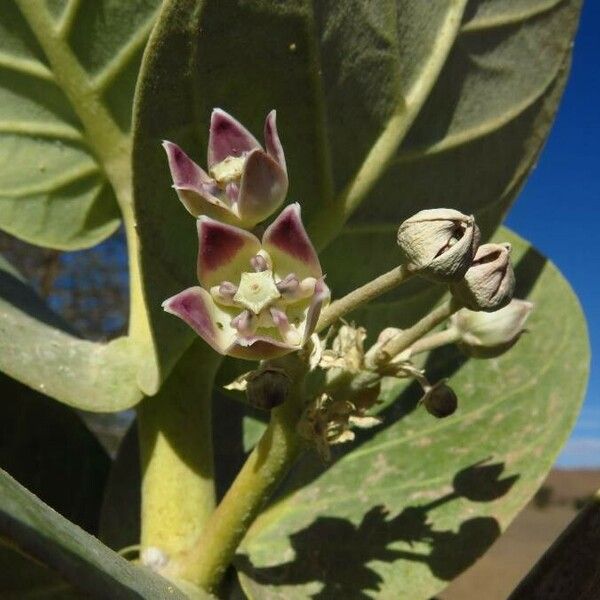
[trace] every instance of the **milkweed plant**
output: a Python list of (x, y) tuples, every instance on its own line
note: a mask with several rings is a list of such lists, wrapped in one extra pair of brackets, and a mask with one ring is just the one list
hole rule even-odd
[[(17, 391), (7, 404), (38, 393), (32, 419), (57, 432), (55, 444), (66, 451), (45, 473), (57, 481), (58, 496), (47, 495), (33, 472), (19, 479), (31, 492), (2, 472), (0, 525), (7, 552), (0, 565), (21, 565), (3, 593), (48, 585), (98, 598), (429, 598), (479, 558), (536, 490), (568, 434), (583, 394), (587, 364), (585, 325), (575, 297), (557, 269), (514, 233), (497, 227), (538, 156), (560, 98), (578, 16), (578, 3), (567, 0), (549, 8), (533, 0), (523, 12), (508, 3), (454, 1), (431, 3), (316, 3), (191, 0), (100, 2), (9, 0), (0, 17), (0, 228), (25, 241), (66, 251), (96, 245), (122, 224), (127, 240), (131, 297), (128, 334), (110, 341), (84, 341), (48, 309), (9, 263), (0, 261), (0, 368)], [(77, 421), (56, 421), (47, 405), (73, 417), (76, 410), (112, 413), (135, 407), (136, 419), (112, 460)], [(87, 521), (63, 509), (59, 497), (87, 510)], [(89, 464), (105, 465), (93, 477)]]

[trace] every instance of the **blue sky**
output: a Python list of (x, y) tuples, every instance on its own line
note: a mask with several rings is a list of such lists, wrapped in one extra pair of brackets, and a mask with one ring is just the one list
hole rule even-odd
[(600, 159), (600, 6), (599, 0), (587, 0), (584, 5), (582, 19), (575, 43), (572, 73), (554, 127), (537, 166), (507, 219), (506, 224), (531, 242), (558, 266), (574, 288), (586, 313), (592, 348), (592, 362), (590, 382), (584, 407), (572, 436), (558, 460), (558, 466), (600, 466), (600, 286), (600, 243)]

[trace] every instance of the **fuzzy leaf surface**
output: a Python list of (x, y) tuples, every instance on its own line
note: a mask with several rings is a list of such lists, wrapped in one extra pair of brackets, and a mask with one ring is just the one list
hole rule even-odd
[[(89, 3), (72, 0), (4, 0), (0, 14), (0, 227), (21, 239), (43, 246), (71, 250), (95, 245), (113, 232), (119, 224), (119, 211), (114, 192), (104, 172), (94, 137), (81, 119), (81, 112), (94, 96), (102, 106), (125, 139), (130, 129), (133, 93), (143, 49), (155, 16), (158, 0), (135, 0), (124, 3), (117, 0), (105, 0)], [(29, 10), (37, 14), (35, 22), (31, 20)], [(71, 62), (79, 66), (75, 72), (71, 67)]]
[[(399, 221), (422, 208), (441, 205), (476, 213), (486, 235), (494, 231), (530, 171), (548, 134), (565, 82), (580, 5), (578, 0), (463, 1), (415, 2), (408, 0), (386, 0), (375, 3), (295, 0), (284, 4), (262, 0), (188, 0), (166, 2), (145, 54), (136, 95), (134, 122), (134, 190), (146, 299), (155, 341), (155, 385), (167, 374), (194, 336), (188, 327), (161, 312), (161, 301), (196, 282), (194, 268), (197, 243), (194, 224), (174, 194), (161, 142), (165, 138), (180, 144), (197, 163), (204, 164), (211, 108), (220, 107), (232, 113), (260, 138), (266, 112), (275, 107), (290, 176), (289, 201), (299, 201), (314, 240), (321, 248), (333, 240), (352, 212), (351, 225), (378, 226)], [(337, 266), (333, 263), (325, 265), (331, 275)]]

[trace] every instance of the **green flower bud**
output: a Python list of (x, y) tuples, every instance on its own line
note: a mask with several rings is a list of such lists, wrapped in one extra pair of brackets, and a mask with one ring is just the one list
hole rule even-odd
[(428, 412), (437, 418), (444, 418), (451, 415), (456, 411), (458, 402), (455, 392), (443, 380), (426, 389), (426, 394), (422, 397), (421, 402), (425, 407)]
[(452, 209), (432, 209), (420, 211), (402, 223), (398, 231), (397, 240), (407, 269), (433, 281), (446, 282), (460, 280), (470, 266), (479, 243), (480, 233), (473, 216), (468, 216)]
[(501, 244), (485, 244), (479, 247), (476, 253), (472, 264), (465, 274), (463, 279), (458, 282), (450, 284), (450, 290), (457, 301), (470, 310), (492, 312), (506, 306), (512, 298), (515, 284), (514, 272), (510, 260), (511, 245), (507, 243)]
[(532, 303), (514, 298), (508, 305), (492, 313), (471, 311), (463, 308), (451, 317), (451, 326), (456, 330), (460, 337), (457, 343), (462, 352), (471, 357), (480, 358), (491, 358), (499, 356), (508, 350), (517, 342), (524, 330), (525, 324), (534, 306)]
[(251, 373), (247, 377), (246, 393), (249, 403), (253, 406), (262, 410), (270, 410), (282, 404), (287, 398), (291, 385), (291, 380), (284, 370), (276, 367), (265, 367)]

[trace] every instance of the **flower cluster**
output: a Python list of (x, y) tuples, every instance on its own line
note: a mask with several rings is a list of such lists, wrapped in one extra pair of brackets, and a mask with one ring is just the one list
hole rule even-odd
[(289, 186), (285, 158), (276, 125), (276, 112), (271, 110), (265, 121), (264, 134), (266, 151), (246, 128), (224, 111), (216, 108), (212, 114), (209, 134), (207, 159), (208, 173), (188, 157), (186, 153), (175, 143), (167, 141), (163, 143), (167, 155), (175, 190), (187, 210), (195, 217), (205, 215), (223, 222), (249, 228), (269, 217), (284, 201)]
[[(402, 223), (396, 236), (402, 264), (397, 270), (402, 276), (417, 275), (430, 281), (447, 285), (452, 299), (406, 330), (390, 327), (383, 329), (373, 344), (366, 350), (367, 329), (338, 320), (341, 315), (333, 307), (322, 323), (335, 323), (323, 340), (315, 332), (319, 318), (330, 297), (318, 256), (302, 224), (299, 204), (290, 204), (265, 228), (260, 238), (249, 230), (272, 215), (283, 204), (288, 188), (286, 162), (277, 130), (274, 110), (267, 116), (264, 129), (264, 149), (247, 129), (219, 108), (212, 113), (206, 172), (172, 142), (164, 143), (175, 188), (183, 204), (197, 220), (199, 248), (197, 264), (198, 285), (183, 290), (162, 303), (165, 310), (183, 320), (218, 353), (262, 362), (259, 367), (237, 378), (227, 389), (245, 391), (249, 404), (268, 411), (285, 402), (295, 388), (297, 373), (301, 371), (303, 404), (296, 431), (328, 461), (331, 446), (355, 439), (353, 428), (375, 427), (381, 420), (370, 413), (377, 405), (384, 378), (412, 378), (422, 387), (421, 405), (433, 416), (443, 419), (456, 411), (459, 399), (444, 379), (431, 384), (413, 357), (444, 343), (456, 343), (466, 355), (480, 358), (497, 356), (513, 346), (520, 337), (533, 305), (512, 298), (515, 284), (509, 244), (480, 243), (480, 232), (474, 218), (452, 209), (422, 210)], [(449, 320), (448, 329), (425, 335), (444, 321)]]
[(185, 206), (197, 219), (199, 246), (197, 274), (200, 285), (188, 288), (165, 301), (162, 305), (166, 311), (179, 317), (219, 353), (254, 360), (273, 358), (302, 348), (314, 330), (322, 307), (329, 299), (329, 290), (325, 283), (318, 257), (303, 226), (298, 203), (288, 206), (266, 229), (261, 239), (238, 226), (250, 227), (270, 216), (281, 204), (287, 191), (288, 182), (284, 155), (276, 128), (274, 111), (267, 116), (265, 127), (266, 152), (245, 128), (225, 112), (216, 109), (212, 116), (208, 148), (209, 176), (176, 145), (170, 142), (165, 144), (175, 188)]

